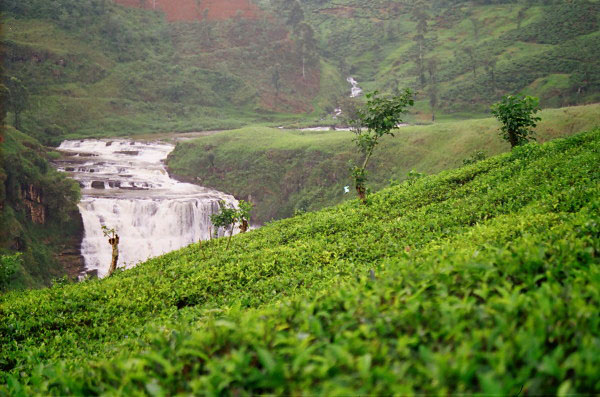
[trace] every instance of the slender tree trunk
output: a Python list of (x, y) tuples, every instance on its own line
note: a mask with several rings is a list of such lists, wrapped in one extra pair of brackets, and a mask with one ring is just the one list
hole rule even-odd
[(112, 255), (111, 264), (109, 269), (108, 276), (110, 276), (113, 274), (117, 267), (119, 253), (118, 248), (119, 240), (119, 236), (115, 234), (115, 237), (111, 238), (108, 239), (109, 243), (112, 247)]
[(21, 128), (20, 115), (20, 111), (16, 111), (15, 109), (14, 114), (14, 125), (15, 129), (20, 130)]
[[(366, 202), (366, 188), (363, 181), (361, 184), (356, 181), (355, 182), (355, 187), (358, 195), (363, 204), (367, 203)], [(364, 172), (372, 154), (374, 146), (372, 147), (371, 147), (366, 156), (362, 166), (361, 168), (364, 174)]]
[(303, 54), (302, 59), (302, 71), (303, 81), (305, 78), (305, 57)]
[[(366, 156), (362, 166), (362, 169), (365, 170), (369, 160), (372, 154), (374, 145), (369, 151)], [(375, 140), (375, 144), (376, 144), (377, 140)]]
[(228, 249), (230, 244), (230, 240), (231, 241), (234, 228), (234, 225), (232, 225), (230, 230), (230, 234), (228, 240), (227, 239), (226, 252)]
[(511, 132), (508, 133), (509, 137), (509, 141), (511, 145), (511, 149), (517, 146), (518, 144), (517, 138), (515, 134)]
[(473, 71), (474, 77), (477, 77), (476, 70), (476, 66), (473, 55), (470, 56), (471, 59)]
[(425, 82), (423, 66), (423, 40), (419, 40), (419, 71), (420, 85), (423, 89)]
[(362, 203), (365, 204), (366, 202), (366, 188), (362, 185), (357, 185), (356, 188), (357, 193)]

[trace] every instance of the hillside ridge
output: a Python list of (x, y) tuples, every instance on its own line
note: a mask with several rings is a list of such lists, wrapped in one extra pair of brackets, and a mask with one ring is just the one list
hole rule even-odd
[(104, 280), (90, 280), (74, 285), (58, 285), (49, 289), (8, 294), (0, 296), (0, 377), (5, 381), (0, 390), (10, 393), (71, 394), (133, 393), (142, 389), (168, 394), (185, 393), (218, 394), (236, 390), (240, 393), (308, 394), (476, 392), (506, 394), (522, 389), (525, 393), (598, 392), (599, 351), (595, 339), (600, 327), (595, 311), (600, 302), (600, 211), (600, 129), (539, 145), (530, 144), (462, 168), (403, 183), (370, 196), (367, 206), (355, 201), (274, 223), (234, 238), (228, 251), (220, 239), (193, 245), (142, 264)]

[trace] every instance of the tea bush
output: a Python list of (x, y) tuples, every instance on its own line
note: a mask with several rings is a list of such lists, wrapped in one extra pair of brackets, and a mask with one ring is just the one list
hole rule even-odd
[(4, 295), (0, 299), (0, 393), (58, 395), (129, 394), (325, 394), (402, 394), (433, 393), (542, 394), (599, 393), (600, 389), (600, 165), (600, 128), (596, 130), (542, 145), (530, 144), (465, 167), (394, 186), (370, 196), (367, 206), (355, 201), (270, 224), (234, 238), (235, 242), (227, 253), (218, 249), (219, 239), (197, 244), (149, 261), (107, 279)]

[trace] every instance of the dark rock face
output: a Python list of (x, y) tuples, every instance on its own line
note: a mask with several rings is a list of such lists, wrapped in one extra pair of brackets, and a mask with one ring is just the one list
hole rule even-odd
[(25, 208), (29, 217), (33, 223), (42, 224), (46, 224), (46, 216), (47, 210), (43, 200), (43, 194), (42, 190), (32, 184), (21, 186), (20, 198), (22, 204)]
[(105, 189), (105, 186), (104, 181), (92, 181), (91, 186), (92, 188), (101, 189)]
[(83, 221), (78, 210), (70, 214), (70, 222), (71, 222), (77, 225), (75, 233), (67, 239), (60, 249), (55, 255), (56, 258), (70, 278), (75, 279), (81, 276), (85, 271), (85, 264), (83, 256), (81, 254), (81, 245), (84, 235), (84, 230)]

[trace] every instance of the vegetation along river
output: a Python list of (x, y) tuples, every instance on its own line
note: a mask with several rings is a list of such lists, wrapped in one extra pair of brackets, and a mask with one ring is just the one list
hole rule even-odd
[(212, 230), (210, 216), (219, 209), (219, 199), (234, 205), (238, 202), (230, 195), (211, 189), (177, 181), (169, 177), (163, 162), (175, 146), (162, 142), (140, 142), (128, 140), (79, 140), (62, 142), (59, 149), (64, 156), (55, 163), (59, 170), (66, 172), (81, 184), (82, 196), (79, 206), (83, 221), (85, 232), (80, 251), (85, 261), (86, 272), (97, 273), (100, 278), (107, 274), (111, 258), (111, 247), (103, 233), (102, 226), (115, 229), (120, 237), (118, 267), (131, 267), (141, 261), (182, 247), (198, 240), (208, 239)]

